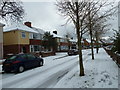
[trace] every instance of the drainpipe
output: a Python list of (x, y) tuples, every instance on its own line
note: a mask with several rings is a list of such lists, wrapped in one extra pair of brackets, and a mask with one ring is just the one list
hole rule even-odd
[[(18, 53), (20, 53), (20, 43), (19, 45), (20, 41), (20, 39), (21, 33), (20, 36), (18, 38)], [(18, 29), (17, 28), (17, 30), (18, 30)]]

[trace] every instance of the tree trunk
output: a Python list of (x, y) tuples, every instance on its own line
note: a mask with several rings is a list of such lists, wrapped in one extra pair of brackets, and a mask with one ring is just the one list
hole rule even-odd
[[(89, 17), (88, 15), (89, 21), (89, 27), (90, 33), (91, 45), (91, 50), (92, 56), (92, 60), (94, 60), (94, 55), (93, 44), (93, 40), (92, 27), (91, 16), (91, 12), (89, 12)], [(90, 2), (89, 4), (89, 11), (90, 9)]]
[(99, 48), (98, 43), (99, 45), (98, 40), (98, 33), (96, 31), (96, 52), (98, 55)]
[(98, 42), (97, 40), (96, 42), (96, 53), (98, 54), (99, 49)]
[[(94, 60), (94, 51), (93, 48), (94, 50), (93, 46), (93, 42), (92, 31), (90, 27), (90, 34), (91, 44), (91, 48), (92, 56), (92, 60)], [(91, 28), (91, 25), (90, 26)]]
[(84, 69), (83, 64), (82, 53), (82, 49), (81, 45), (82, 47), (81, 43), (81, 39), (80, 35), (79, 30), (77, 30), (77, 34), (78, 42), (78, 46), (79, 56), (79, 60), (80, 72), (79, 76), (84, 76)]
[(83, 65), (82, 52), (82, 48), (81, 41), (82, 37), (80, 35), (80, 29), (79, 18), (79, 14), (78, 16), (79, 11), (78, 2), (74, 2), (76, 3), (76, 17), (77, 15), (76, 22), (77, 20), (76, 25), (76, 29), (78, 42), (77, 44), (78, 44), (79, 58), (79, 59), (80, 72), (79, 76), (84, 76), (84, 69)]

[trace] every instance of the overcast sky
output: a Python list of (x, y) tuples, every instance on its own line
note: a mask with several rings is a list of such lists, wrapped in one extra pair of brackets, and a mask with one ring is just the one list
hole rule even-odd
[[(21, 0), (23, 1), (23, 5), (25, 10), (26, 15), (25, 16), (25, 20), (23, 21), (28, 21), (32, 22), (32, 26), (35, 27), (40, 28), (46, 31), (52, 31), (57, 30), (58, 32), (58, 34), (62, 35), (66, 35), (64, 34), (68, 32), (70, 33), (74, 36), (75, 36), (74, 32), (75, 33), (74, 27), (71, 25), (70, 24), (70, 23), (64, 26), (61, 25), (65, 24), (66, 20), (61, 16), (59, 14), (56, 8), (54, 0)], [(112, 28), (117, 29), (118, 22), (117, 18), (114, 18), (114, 20), (110, 20), (110, 21), (112, 24), (111, 30)], [(113, 32), (111, 32), (106, 35), (111, 36)]]
[(29, 21), (32, 22), (32, 26), (40, 28), (46, 31), (51, 31), (51, 32), (55, 30), (59, 31), (58, 32), (58, 34), (63, 35), (68, 31), (73, 33), (74, 31), (74, 27), (70, 25), (70, 23), (66, 25), (63, 25), (67, 22), (66, 21), (58, 12), (55, 5), (55, 2), (25, 2), (23, 3), (26, 14), (25, 19), (25, 21)]

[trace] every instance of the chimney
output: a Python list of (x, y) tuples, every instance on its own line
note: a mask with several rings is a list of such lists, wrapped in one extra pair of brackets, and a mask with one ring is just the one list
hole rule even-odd
[(29, 27), (31, 27), (31, 22), (25, 22), (24, 24)]
[(57, 31), (53, 31), (53, 33), (57, 35)]

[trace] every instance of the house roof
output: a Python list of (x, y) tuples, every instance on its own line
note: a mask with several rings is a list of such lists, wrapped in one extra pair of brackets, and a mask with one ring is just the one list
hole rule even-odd
[(38, 32), (34, 30), (31, 28), (30, 28), (23, 24), (19, 24), (17, 25), (13, 25), (9, 27), (3, 29), (5, 30), (2, 31), (7, 32), (17, 30), (26, 31), (27, 32), (38, 33)]
[(5, 26), (5, 24), (0, 23), (0, 26)]
[(46, 33), (45, 32), (45, 31), (41, 29), (33, 27), (30, 27), (33, 29), (39, 33), (42, 34)]
[(113, 39), (112, 41), (110, 37), (103, 37), (101, 38), (102, 42), (107, 43), (113, 43)]
[(71, 39), (68, 41), (73, 42), (77, 42), (77, 40)]
[(86, 39), (87, 42), (90, 43), (91, 43), (91, 40), (90, 39)]
[(52, 37), (59, 38), (63, 38), (63, 36), (60, 36), (56, 34), (52, 33), (50, 33), (54, 36)]

